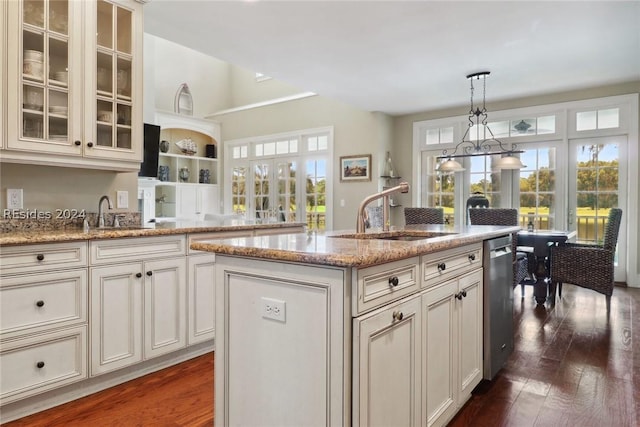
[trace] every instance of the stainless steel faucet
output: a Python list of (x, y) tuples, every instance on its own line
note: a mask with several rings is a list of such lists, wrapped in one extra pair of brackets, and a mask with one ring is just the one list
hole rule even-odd
[(105, 223), (104, 214), (102, 210), (102, 206), (104, 201), (106, 200), (108, 204), (108, 209), (113, 209), (113, 207), (112, 203), (107, 195), (103, 195), (100, 199), (99, 201), (98, 210), (98, 218), (97, 227), (99, 228), (103, 228), (105, 227)]
[(365, 233), (368, 221), (368, 216), (366, 213), (366, 206), (371, 202), (378, 199), (383, 198), (383, 231), (389, 231), (389, 209), (390, 195), (397, 192), (404, 193), (409, 193), (409, 184), (406, 182), (402, 182), (397, 186), (386, 189), (378, 193), (376, 193), (365, 198), (361, 203), (358, 209), (356, 232), (359, 233)]

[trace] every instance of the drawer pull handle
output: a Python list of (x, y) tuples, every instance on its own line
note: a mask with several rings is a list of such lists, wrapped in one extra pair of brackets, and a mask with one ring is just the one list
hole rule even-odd
[(153, 274), (153, 272), (151, 271), (147, 271), (146, 274), (148, 276), (152, 276)]
[(141, 278), (142, 276), (142, 272), (141, 274), (140, 272), (136, 274), (137, 279), (138, 278)]
[(43, 307), (45, 304), (43, 300), (39, 300), (36, 302), (36, 306), (39, 307)]
[(392, 314), (393, 320), (401, 321), (403, 318), (404, 317), (402, 312), (400, 311), (394, 311)]
[(465, 290), (463, 290), (455, 295), (455, 298), (459, 300), (462, 300), (462, 298), (467, 296), (467, 294)]
[(389, 284), (389, 285), (394, 287), (398, 285), (399, 284), (399, 280), (397, 276), (392, 276), (388, 278)]
[(446, 264), (444, 263), (438, 263), (437, 267), (439, 271), (445, 271), (446, 269)]
[(41, 369), (45, 366), (45, 362), (41, 361), (39, 361), (39, 363), (38, 361), (36, 365), (37, 367), (37, 368)]
[(43, 261), (45, 257), (44, 254), (37, 254), (36, 259), (39, 261)]
[(468, 257), (470, 261), (475, 261), (476, 257), (475, 254), (470, 254)]

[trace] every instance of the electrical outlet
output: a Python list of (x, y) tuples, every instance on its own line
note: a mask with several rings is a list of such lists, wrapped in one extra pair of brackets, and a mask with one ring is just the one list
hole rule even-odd
[(117, 191), (117, 193), (116, 208), (121, 209), (127, 209), (128, 207), (128, 191)]
[(7, 209), (23, 209), (23, 189), (7, 189)]
[(276, 320), (282, 322), (286, 322), (286, 305), (285, 301), (262, 297), (261, 300), (261, 309), (262, 317), (264, 318)]

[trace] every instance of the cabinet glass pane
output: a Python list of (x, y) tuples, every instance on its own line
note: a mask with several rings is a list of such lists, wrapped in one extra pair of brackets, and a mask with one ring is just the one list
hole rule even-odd
[(49, 29), (55, 32), (66, 35), (68, 34), (68, 21), (69, 11), (68, 13), (69, 6), (67, 0), (51, 0), (49, 3)]
[(23, 21), (24, 23), (32, 25), (43, 28), (44, 26), (44, 0), (24, 0)]
[(98, 100), (96, 108), (97, 114), (96, 121), (97, 119), (97, 146), (112, 147), (113, 135), (113, 125), (114, 121), (113, 106), (111, 102), (104, 100)]
[(112, 96), (113, 92), (113, 59), (111, 55), (99, 52), (97, 55), (97, 71), (96, 78), (98, 95)]
[(116, 145), (117, 143), (117, 148), (127, 149), (131, 149), (131, 131), (130, 129), (122, 128), (119, 127), (117, 131), (117, 138)]
[(68, 94), (66, 91), (50, 89), (48, 99), (48, 112), (49, 110), (48, 130), (49, 140), (56, 141), (68, 141)]
[(68, 41), (55, 38), (49, 38), (49, 83), (57, 86), (66, 87), (68, 83)]
[(126, 99), (131, 99), (131, 61), (119, 58), (118, 57), (117, 66), (117, 77), (116, 81), (117, 85), (117, 94), (119, 98)]
[(104, 47), (109, 49), (113, 49), (113, 5), (103, 0), (98, 0), (97, 5), (97, 42), (98, 46)]
[(132, 16), (131, 12), (122, 8), (117, 8), (117, 33), (117, 51), (124, 53), (131, 54), (132, 36)]
[(24, 49), (23, 54), (23, 78), (28, 80), (42, 82), (44, 79), (44, 71), (45, 67), (44, 60), (44, 34), (40, 32), (36, 33), (26, 29), (23, 29), (23, 45)]

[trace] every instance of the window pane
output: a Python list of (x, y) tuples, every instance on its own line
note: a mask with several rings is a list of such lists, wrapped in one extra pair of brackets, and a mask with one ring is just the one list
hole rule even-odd
[(296, 139), (290, 141), (290, 152), (293, 153), (297, 153), (298, 151), (298, 140)]
[(255, 156), (260, 157), (264, 155), (263, 150), (263, 144), (256, 144), (255, 147)]
[(538, 117), (537, 122), (538, 122), (537, 133), (540, 134), (550, 134), (555, 133), (555, 116), (545, 116), (543, 117)]
[(327, 150), (328, 148), (328, 136), (324, 135), (325, 136), (319, 136), (318, 139), (318, 150)]
[(440, 142), (440, 134), (439, 129), (430, 129), (426, 131), (426, 144), (428, 145), (435, 144), (439, 144)]
[(277, 148), (276, 149), (277, 154), (287, 154), (289, 151), (289, 147), (288, 149), (289, 143), (289, 142), (285, 140), (286, 141), (278, 141), (276, 144)]
[(453, 127), (446, 127), (448, 128), (444, 128), (440, 129), (440, 143), (449, 143), (453, 142)]
[(619, 127), (619, 108), (613, 108), (615, 109), (598, 110), (598, 129), (617, 128)]
[(308, 140), (308, 151), (317, 151), (318, 149), (318, 138), (316, 137), (309, 137)]
[(596, 129), (596, 111), (590, 111), (586, 112), (580, 112), (576, 114), (576, 130), (578, 131), (591, 130)]
[(515, 120), (511, 121), (511, 136), (530, 135), (536, 133), (536, 119), (523, 119), (519, 120)]
[(509, 135), (509, 122), (507, 121), (499, 121), (501, 122), (497, 122), (489, 123), (489, 127), (490, 127), (493, 133), (496, 138), (504, 137), (508, 137)]
[(264, 144), (264, 155), (266, 156), (275, 154), (275, 142), (269, 142)]
[(527, 149), (521, 156), (527, 167), (520, 171), (520, 226), (525, 226), (531, 221), (536, 229), (552, 229), (554, 225), (555, 205), (555, 148), (545, 147), (534, 149)]

